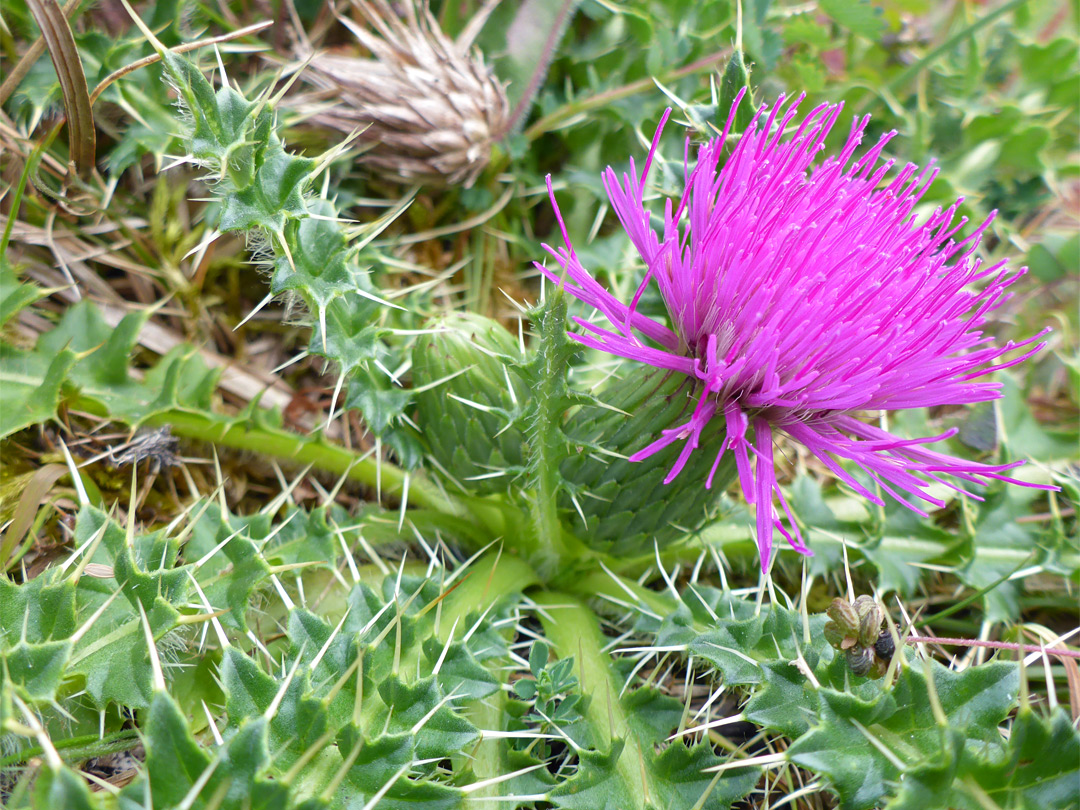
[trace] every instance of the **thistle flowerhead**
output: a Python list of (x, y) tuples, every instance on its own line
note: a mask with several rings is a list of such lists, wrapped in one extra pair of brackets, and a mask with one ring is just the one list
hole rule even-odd
[(397, 181), (471, 185), (489, 161), (493, 145), (506, 133), (510, 109), (503, 85), (471, 45), (486, 17), (486, 11), (473, 19), (456, 41), (442, 32), (426, 1), (405, 0), (403, 18), (396, 15), (385, 0), (355, 0), (354, 5), (371, 27), (365, 28), (341, 18), (373, 58), (365, 59), (331, 53), (320, 53), (311, 60), (310, 80), (330, 92), (338, 103), (314, 116), (315, 120), (347, 132), (361, 128), (360, 140), (370, 147), (363, 157), (368, 166)]
[[(1038, 336), (999, 347), (980, 329), (1024, 270), (1009, 271), (1004, 261), (987, 265), (974, 255), (989, 219), (965, 237), (957, 203), (922, 219), (913, 211), (936, 176), (936, 169), (909, 164), (897, 170), (881, 156), (894, 131), (857, 157), (869, 117), (855, 120), (841, 152), (818, 160), (826, 137), (840, 116), (842, 105), (821, 104), (796, 123), (801, 97), (787, 104), (782, 95), (770, 110), (763, 106), (730, 151), (727, 143), (736, 105), (721, 137), (697, 147), (695, 164), (687, 141), (684, 193), (664, 203), (662, 232), (654, 228), (645, 198), (647, 179), (668, 113), (664, 116), (640, 174), (633, 161), (621, 179), (610, 166), (602, 176), (611, 204), (646, 267), (633, 298), (623, 302), (601, 285), (579, 261), (551, 194), (566, 247), (545, 247), (558, 266), (540, 269), (607, 320), (573, 319), (585, 331), (573, 337), (588, 346), (688, 378), (695, 384), (695, 408), (630, 458), (637, 462), (681, 441), (681, 449), (666, 478), (670, 484), (704, 444), (715, 457), (702, 485), (709, 488), (724, 456), (733, 454), (746, 500), (756, 506), (757, 538), (763, 568), (770, 563), (775, 528), (799, 551), (809, 553), (776, 479), (773, 444), (780, 433), (799, 443), (862, 497), (881, 504), (874, 487), (922, 515), (922, 504), (945, 505), (928, 492), (928, 485), (1015, 481), (1003, 473), (1024, 462), (994, 466), (963, 460), (926, 447), (954, 433), (904, 440), (859, 417), (867, 412), (986, 401), (1000, 397), (1000, 384), (977, 379), (989, 372), (1017, 364), (1043, 347)], [(666, 323), (637, 310), (649, 285), (655, 285), (667, 309)], [(843, 461), (866, 475), (860, 482)]]

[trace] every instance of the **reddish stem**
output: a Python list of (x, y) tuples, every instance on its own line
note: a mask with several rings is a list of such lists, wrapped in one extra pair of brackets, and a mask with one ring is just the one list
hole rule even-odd
[(1014, 643), (946, 637), (924, 637), (911, 635), (907, 637), (907, 643), (922, 643), (969, 647), (983, 647), (995, 649), (1012, 650), (1027, 652), (1044, 652), (1051, 655), (1080, 659), (1080, 651), (1065, 649), (1057, 649), (1032, 645), (1023, 645)]

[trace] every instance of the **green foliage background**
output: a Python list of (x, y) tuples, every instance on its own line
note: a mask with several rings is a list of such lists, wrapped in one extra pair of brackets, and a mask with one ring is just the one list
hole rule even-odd
[[(1045, 2), (777, 2), (553, 0), (499, 4), (478, 39), (521, 114), (473, 188), (402, 188), (367, 174), (350, 144), (312, 124), (281, 74), (294, 63), (293, 26), (348, 49), (322, 4), (161, 2), (139, 4), (142, 31), (116, 6), (76, 5), (70, 25), (89, 87), (139, 58), (271, 17), (276, 27), (219, 46), (164, 58), (107, 86), (94, 108), (98, 170), (82, 179), (67, 173), (67, 135), (50, 129), (64, 101), (49, 53), (37, 58), (4, 105), (0, 274), (0, 796), (6, 806), (53, 808), (606, 808), (849, 807), (1071, 808), (1080, 800), (1080, 675), (1062, 659), (948, 654), (954, 647), (904, 647), (885, 680), (857, 677), (822, 635), (831, 598), (873, 591), (902, 632), (916, 612), (918, 633), (1048, 643), (1077, 626), (1078, 354), (1080, 72), (1076, 4)], [(550, 172), (581, 259), (614, 289), (629, 290), (640, 277), (631, 246), (608, 210), (599, 172), (641, 156), (666, 106), (696, 138), (717, 133), (735, 90), (748, 82), (757, 104), (794, 91), (874, 115), (868, 137), (896, 128), (891, 156), (942, 167), (925, 208), (962, 198), (973, 222), (998, 211), (983, 246), (988, 259), (1011, 255), (1031, 271), (992, 328), (1002, 342), (1054, 326), (1050, 347), (1020, 369), (1002, 373), (1003, 399), (978, 409), (890, 414), (894, 428), (914, 436), (959, 426), (949, 452), (994, 460), (1031, 459), (1021, 474), (1061, 492), (999, 487), (922, 518), (896, 505), (870, 507), (791, 449), (784, 485), (816, 556), (781, 554), (768, 579), (758, 575), (749, 510), (734, 490), (712, 501), (686, 476), (662, 491), (655, 478), (671, 463), (617, 465), (601, 453), (612, 442), (628, 455), (684, 406), (677, 388), (638, 406), (652, 384), (565, 339), (574, 304), (542, 288), (530, 264), (554, 229), (543, 179)], [(115, 453), (79, 449), (168, 425), (188, 462), (121, 466)], [(4, 7), (0, 45), (6, 77), (36, 38), (40, 0), (15, 0)], [(657, 181), (670, 193), (682, 182), (683, 141), (672, 132), (663, 144)], [(463, 31), (479, 2), (432, 4), (447, 33)], [(237, 388), (220, 359), (254, 369), (257, 390)], [(641, 309), (662, 318), (662, 301), (645, 297)], [(261, 355), (298, 361), (274, 372)], [(283, 385), (287, 407), (266, 404)], [(128, 771), (104, 762), (128, 754)]]

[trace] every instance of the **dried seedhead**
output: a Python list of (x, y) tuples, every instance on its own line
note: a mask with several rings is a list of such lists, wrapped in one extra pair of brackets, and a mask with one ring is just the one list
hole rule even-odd
[(895, 650), (895, 642), (890, 630), (881, 628), (885, 618), (885, 611), (871, 596), (862, 595), (852, 603), (836, 598), (827, 610), (830, 621), (825, 624), (824, 633), (827, 641), (835, 649), (844, 653), (849, 667), (854, 674), (876, 678), (884, 676)]
[(372, 58), (362, 58), (340, 53), (317, 53), (304, 76), (336, 102), (332, 106), (303, 104), (314, 122), (348, 133), (361, 128), (360, 141), (368, 146), (363, 159), (384, 176), (404, 182), (471, 185), (489, 161), (492, 147), (507, 131), (510, 110), (504, 87), (471, 44), (488, 12), (483, 10), (456, 41), (444, 35), (425, 0), (402, 2), (404, 17), (396, 15), (386, 0), (353, 0), (353, 4), (369, 25), (368, 29), (341, 18)]

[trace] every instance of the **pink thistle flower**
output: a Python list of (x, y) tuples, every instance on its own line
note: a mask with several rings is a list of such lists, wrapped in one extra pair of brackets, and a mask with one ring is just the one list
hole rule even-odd
[[(803, 445), (847, 485), (875, 504), (883, 501), (844, 469), (838, 461), (849, 460), (891, 497), (923, 516), (916, 499), (941, 508), (945, 504), (927, 493), (930, 481), (961, 489), (943, 476), (980, 485), (996, 479), (1021, 484), (1003, 473), (1025, 462), (992, 466), (968, 461), (926, 448), (956, 433), (904, 440), (858, 418), (860, 412), (983, 402), (1001, 397), (999, 383), (976, 380), (989, 372), (1018, 364), (1043, 347), (1043, 333), (998, 347), (979, 328), (1010, 296), (1005, 290), (1027, 270), (1007, 271), (1005, 260), (986, 267), (974, 254), (992, 216), (965, 238), (957, 236), (968, 220), (954, 221), (960, 201), (919, 223), (913, 211), (938, 172), (909, 163), (887, 180), (895, 162), (880, 157), (894, 130), (855, 159), (870, 116), (855, 120), (843, 150), (814, 164), (843, 105), (816, 106), (786, 138), (803, 96), (786, 106), (781, 95), (764, 122), (765, 105), (719, 166), (741, 93), (732, 108), (722, 136), (698, 147), (696, 164), (690, 169), (690, 140), (686, 145), (685, 190), (681, 199), (665, 201), (663, 234), (654, 231), (643, 197), (647, 178), (669, 110), (664, 114), (640, 175), (633, 162), (621, 181), (610, 166), (602, 177), (612, 205), (647, 271), (629, 304), (618, 300), (582, 266), (571, 244), (548, 177), (548, 186), (566, 248), (543, 246), (562, 270), (539, 269), (605, 317), (607, 326), (574, 317), (585, 333), (572, 335), (584, 345), (696, 380), (697, 405), (687, 422), (670, 428), (629, 459), (637, 462), (678, 441), (684, 444), (664, 483), (676, 478), (708, 429), (727, 432), (705, 484), (709, 488), (723, 454), (732, 451), (745, 498), (756, 506), (757, 540), (763, 569), (768, 569), (775, 527), (799, 553), (810, 554), (777, 482), (773, 462), (773, 437), (780, 431)], [(636, 311), (649, 284), (656, 284), (667, 308), (669, 326)], [(1003, 355), (1023, 347), (1024, 353), (1004, 361)], [(787, 517), (790, 531), (779, 517), (776, 501)]]

